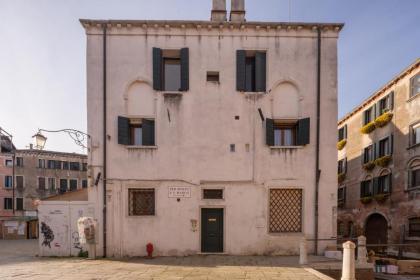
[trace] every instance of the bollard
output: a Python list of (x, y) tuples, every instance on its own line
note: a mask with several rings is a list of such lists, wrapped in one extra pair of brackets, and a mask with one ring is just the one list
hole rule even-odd
[(355, 275), (355, 247), (356, 247), (354, 243), (350, 241), (346, 241), (348, 242), (343, 243), (343, 258), (342, 275), (341, 280), (356, 280)]
[(303, 237), (300, 242), (300, 253), (299, 264), (302, 265), (306, 265), (308, 263), (307, 250), (307, 244), (306, 239), (307, 238)]
[(359, 264), (363, 264), (367, 263), (367, 256), (366, 241), (366, 237), (362, 235), (358, 237), (357, 253), (358, 257), (357, 260)]

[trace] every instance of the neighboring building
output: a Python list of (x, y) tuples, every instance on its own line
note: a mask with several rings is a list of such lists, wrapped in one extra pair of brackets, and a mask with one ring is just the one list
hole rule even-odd
[[(361, 233), (367, 235), (367, 244), (414, 242), (420, 240), (420, 58), (349, 113), (338, 122), (339, 145), (338, 160), (339, 185), (338, 194), (338, 203), (340, 207), (338, 221), (338, 235), (345, 237), (354, 237)], [(404, 251), (412, 251), (416, 248), (405, 247)], [(390, 248), (388, 252), (395, 252), (395, 248)]]
[(2, 135), (0, 128), (0, 239), (2, 239), (4, 234), (2, 228), (3, 230), (3, 220), (7, 219), (13, 215), (13, 156), (13, 152), (15, 148), (10, 138), (6, 135)]
[[(336, 156), (335, 139), (337, 116), (337, 39), (343, 24), (256, 22), (245, 21), (244, 1), (233, 0), (230, 21), (226, 20), (225, 0), (214, 0), (211, 21), (133, 20), (80, 20), (87, 33), (87, 84), (88, 132), (91, 137), (89, 160), (92, 167), (88, 174), (95, 180), (95, 187), (89, 188), (89, 201), (95, 205), (95, 212), (99, 225), (97, 255), (120, 256), (146, 255), (146, 243), (153, 242), (156, 255), (186, 255), (211, 252), (224, 252), (228, 254), (297, 254), (301, 237), (325, 239), (318, 242), (318, 254), (331, 242), (326, 240), (336, 235)], [(315, 203), (319, 185), (318, 216)], [(315, 241), (308, 246), (313, 253)], [(316, 124), (320, 113), (320, 125)]]
[[(13, 186), (6, 185), (2, 186), (2, 201), (4, 201), (2, 207), (3, 214), (1, 219), (3, 223), (2, 231), (4, 239), (14, 239), (37, 238), (38, 234), (37, 211), (37, 202), (41, 199), (61, 193), (87, 188), (87, 156), (82, 154), (68, 153), (31, 149), (26, 149), (22, 150), (15, 150), (13, 154), (15, 170), (14, 193)], [(7, 162), (0, 172), (6, 178), (10, 175), (13, 165)], [(3, 182), (8, 184), (8, 180), (6, 179)], [(13, 196), (14, 198), (14, 212), (13, 209)]]

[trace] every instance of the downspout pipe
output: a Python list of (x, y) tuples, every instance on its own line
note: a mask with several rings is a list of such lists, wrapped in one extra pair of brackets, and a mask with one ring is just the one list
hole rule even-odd
[(316, 141), (315, 178), (315, 209), (314, 213), (315, 217), (315, 225), (314, 234), (315, 234), (314, 251), (315, 255), (318, 255), (318, 236), (319, 220), (318, 222), (319, 216), (319, 183), (321, 171), (319, 165), (320, 143), (320, 112), (321, 78), (321, 28), (322, 27), (318, 26), (317, 31), (317, 89), (316, 87), (317, 92), (316, 99), (317, 97), (316, 104)]
[(107, 209), (106, 196), (107, 186), (106, 188), (107, 180), (107, 122), (107, 77), (106, 73), (107, 65), (107, 58), (106, 60), (107, 52), (107, 28), (106, 24), (103, 24), (103, 256), (106, 257), (107, 255)]

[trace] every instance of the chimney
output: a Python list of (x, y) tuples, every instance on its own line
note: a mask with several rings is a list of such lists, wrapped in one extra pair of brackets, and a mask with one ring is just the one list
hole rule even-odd
[(226, 0), (213, 0), (213, 4), (211, 14), (211, 21), (227, 21), (226, 2)]
[(231, 0), (231, 6), (230, 17), (230, 21), (235, 22), (244, 22), (245, 20), (245, 0)]

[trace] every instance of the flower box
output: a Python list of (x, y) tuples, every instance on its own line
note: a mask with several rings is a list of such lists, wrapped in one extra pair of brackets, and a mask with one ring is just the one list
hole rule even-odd
[(361, 203), (366, 204), (370, 203), (372, 201), (372, 197), (370, 196), (366, 197), (364, 197), (360, 199)]
[(388, 155), (381, 157), (375, 160), (375, 164), (382, 167), (386, 167), (390, 162), (392, 160), (392, 156), (391, 155)]
[(393, 114), (390, 112), (385, 112), (374, 120), (374, 123), (376, 127), (382, 127), (384, 126), (392, 120)]
[(370, 161), (368, 162), (364, 164), (363, 163), (363, 168), (368, 171), (372, 171), (370, 170), (374, 169), (375, 165), (375, 162), (374, 161)]
[(368, 123), (361, 128), (360, 131), (363, 134), (368, 134), (374, 130), (375, 130), (376, 127), (374, 122), (370, 122)]
[(340, 173), (337, 175), (338, 183), (342, 183), (345, 179), (346, 175), (345, 173)]
[(342, 150), (345, 146), (347, 142), (347, 140), (345, 139), (342, 140), (337, 143), (337, 148), (338, 150)]

